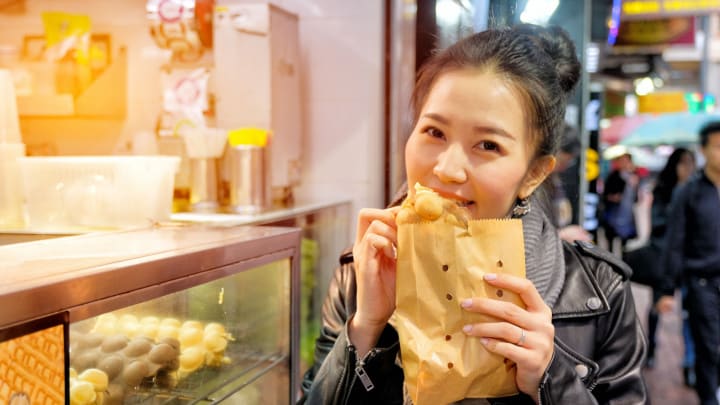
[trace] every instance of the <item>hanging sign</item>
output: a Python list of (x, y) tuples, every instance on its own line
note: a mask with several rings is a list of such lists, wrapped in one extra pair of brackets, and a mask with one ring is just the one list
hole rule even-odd
[(720, 0), (627, 0), (621, 2), (621, 19), (641, 19), (658, 18), (682, 15), (702, 15), (712, 13), (720, 12)]

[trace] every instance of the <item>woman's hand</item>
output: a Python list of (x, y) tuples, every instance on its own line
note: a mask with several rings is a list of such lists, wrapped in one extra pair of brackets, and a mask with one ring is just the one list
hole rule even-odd
[(357, 285), (357, 310), (350, 324), (350, 339), (361, 357), (375, 345), (381, 333), (395, 309), (396, 256), (397, 234), (395, 219), (399, 206), (387, 209), (361, 209), (358, 219), (356, 240), (353, 249), (353, 254)]
[(592, 235), (582, 227), (578, 225), (569, 225), (559, 229), (559, 235), (561, 239), (571, 242), (573, 242), (577, 240), (581, 241), (592, 242)]
[(668, 295), (670, 296), (663, 296), (659, 299), (655, 305), (656, 310), (660, 313), (665, 313), (669, 312), (673, 310), (675, 306), (675, 300), (674, 296)]
[(468, 298), (461, 303), (466, 310), (483, 314), (496, 318), (497, 322), (487, 322), (468, 325), (463, 329), (467, 335), (480, 337), (485, 348), (514, 362), (517, 366), (516, 382), (519, 390), (531, 396), (537, 402), (537, 398), (540, 381), (552, 358), (554, 349), (554, 329), (551, 310), (545, 303), (532, 282), (526, 279), (510, 275), (496, 274), (486, 274), (484, 278), (489, 285), (517, 293), (527, 307), (524, 309), (512, 303), (488, 298)]

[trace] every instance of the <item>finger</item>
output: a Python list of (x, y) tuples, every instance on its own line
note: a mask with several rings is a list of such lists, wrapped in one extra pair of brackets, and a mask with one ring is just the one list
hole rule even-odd
[(384, 236), (373, 233), (368, 233), (365, 238), (370, 249), (372, 254), (380, 252), (390, 259), (395, 260), (396, 256), (395, 242), (389, 238)]
[(505, 321), (517, 327), (521, 328), (548, 336), (554, 336), (554, 327), (552, 323), (552, 317), (551, 313), (539, 312), (530, 312), (513, 303), (492, 299), (475, 297), (477, 298), (462, 300), (461, 305), (466, 310), (485, 315), (492, 319)]
[[(489, 351), (505, 358), (522, 367), (525, 373), (541, 375), (547, 367), (546, 362), (542, 360), (541, 353), (536, 349), (530, 349), (502, 340), (491, 338), (481, 338), (480, 340), (484, 347)], [(513, 365), (505, 363), (508, 368)]]
[(377, 220), (382, 222), (393, 228), (395, 227), (395, 217), (400, 207), (394, 207), (389, 209), (377, 209), (365, 208), (360, 210), (358, 216), (356, 239), (356, 244), (359, 244), (372, 223)]
[(528, 347), (528, 336), (529, 332), (516, 325), (511, 324), (507, 322), (484, 322), (482, 323), (470, 324), (463, 326), (463, 331), (466, 335), (479, 337), (492, 338), (498, 340), (502, 340), (519, 346)]
[(475, 297), (461, 301), (461, 306), (466, 310), (477, 313), (481, 313), (489, 316), (493, 319), (516, 322), (530, 313), (514, 303), (490, 298)]
[(507, 274), (486, 273), (483, 278), (486, 282), (494, 286), (506, 289), (517, 293), (525, 304), (528, 311), (535, 312), (542, 312), (549, 315), (551, 311), (542, 298), (532, 282), (528, 279)]
[(397, 245), (397, 232), (396, 228), (394, 224), (390, 225), (380, 220), (374, 220), (369, 226), (366, 232), (366, 236), (373, 235), (377, 235), (382, 237), (386, 239), (393, 245)]

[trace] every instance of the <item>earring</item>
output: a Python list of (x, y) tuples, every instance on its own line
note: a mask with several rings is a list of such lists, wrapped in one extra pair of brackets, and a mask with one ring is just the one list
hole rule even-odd
[(528, 196), (524, 198), (517, 198), (516, 203), (512, 210), (512, 218), (520, 218), (528, 214), (531, 210), (531, 204)]

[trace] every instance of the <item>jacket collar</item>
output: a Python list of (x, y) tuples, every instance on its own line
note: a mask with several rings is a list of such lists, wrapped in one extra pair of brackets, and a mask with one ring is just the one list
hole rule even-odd
[(609, 306), (607, 298), (599, 286), (596, 277), (590, 272), (585, 261), (581, 260), (578, 251), (568, 244), (563, 244), (566, 267), (566, 278), (564, 287), (558, 299), (553, 308), (553, 319), (570, 319), (597, 315), (609, 312)]

